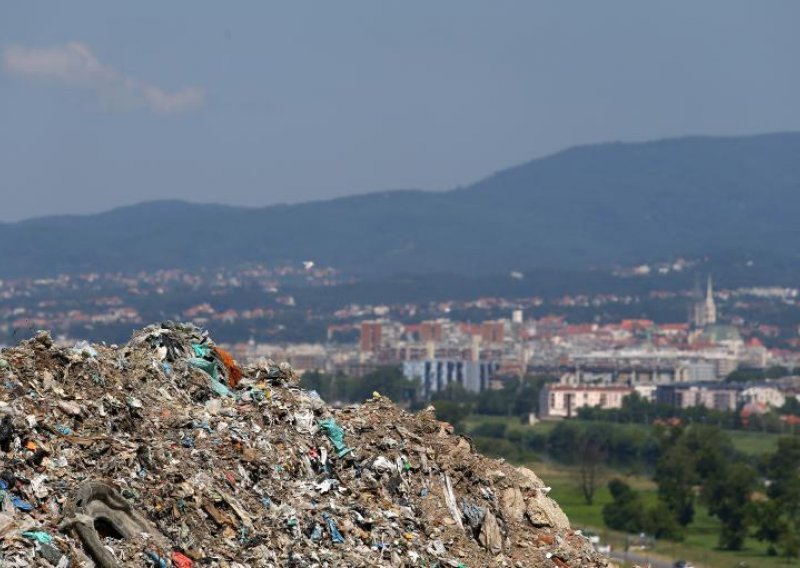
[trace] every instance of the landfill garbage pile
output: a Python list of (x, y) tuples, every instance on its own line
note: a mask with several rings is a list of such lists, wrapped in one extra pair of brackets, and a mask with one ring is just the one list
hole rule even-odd
[(194, 566), (251, 567), (484, 567), (599, 567), (609, 565), (580, 533), (570, 530), (567, 519), (533, 471), (483, 457), (429, 409), (416, 415), (402, 411), (377, 393), (363, 404), (332, 410), (314, 393), (299, 389), (290, 366), (267, 361), (241, 370), (233, 359), (195, 326), (167, 323), (142, 329), (123, 347), (79, 344), (72, 348), (56, 347), (45, 331), (0, 354), (0, 566), (101, 567), (144, 566), (188, 568)]

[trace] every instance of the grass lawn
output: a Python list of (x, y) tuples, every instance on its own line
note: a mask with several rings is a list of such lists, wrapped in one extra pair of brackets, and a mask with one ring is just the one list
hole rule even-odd
[(777, 442), (781, 435), (777, 434), (747, 431), (740, 431), (725, 431), (731, 437), (734, 447), (743, 454), (755, 456), (775, 451), (777, 447)]

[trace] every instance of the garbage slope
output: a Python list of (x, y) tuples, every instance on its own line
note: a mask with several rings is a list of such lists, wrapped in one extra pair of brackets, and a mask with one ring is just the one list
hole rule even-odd
[(56, 347), (46, 332), (0, 353), (0, 565), (6, 567), (37, 566), (138, 566), (311, 567), (315, 566), (538, 567), (601, 567), (609, 562), (595, 553), (586, 539), (570, 529), (567, 519), (534, 472), (478, 455), (467, 439), (453, 434), (449, 425), (436, 420), (432, 409), (412, 416), (378, 395), (363, 404), (341, 409), (330, 408), (316, 395), (298, 388), (290, 366), (269, 361), (242, 370), (198, 328), (168, 323), (144, 328), (122, 347), (80, 344), (72, 348)]

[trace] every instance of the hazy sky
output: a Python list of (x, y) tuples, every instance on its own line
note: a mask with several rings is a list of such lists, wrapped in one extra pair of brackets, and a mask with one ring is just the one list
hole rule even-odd
[(492, 1), (314, 2), (139, 2), (4, 2), (0, 7), (0, 221), (57, 213), (86, 213), (146, 200), (170, 198), (249, 205), (299, 201), (396, 188), (447, 189), (477, 180), (492, 172), (575, 144), (612, 140), (640, 140), (687, 134), (735, 134), (800, 129), (800, 32), (800, 2), (734, 0), (649, 2)]

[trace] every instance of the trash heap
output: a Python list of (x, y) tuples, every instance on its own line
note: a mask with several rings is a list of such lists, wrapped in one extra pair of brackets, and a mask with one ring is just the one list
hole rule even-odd
[(46, 332), (0, 354), (0, 566), (102, 567), (132, 566), (181, 567), (470, 567), (600, 567), (608, 564), (579, 533), (570, 530), (567, 518), (548, 494), (544, 483), (531, 471), (478, 455), (467, 439), (453, 434), (450, 425), (437, 421), (432, 408), (415, 415), (402, 411), (377, 393), (362, 404), (340, 409), (329, 408), (315, 393), (299, 389), (290, 366), (267, 361), (243, 370), (199, 328), (169, 322), (140, 330), (123, 347), (81, 344), (71, 348), (56, 347)]

